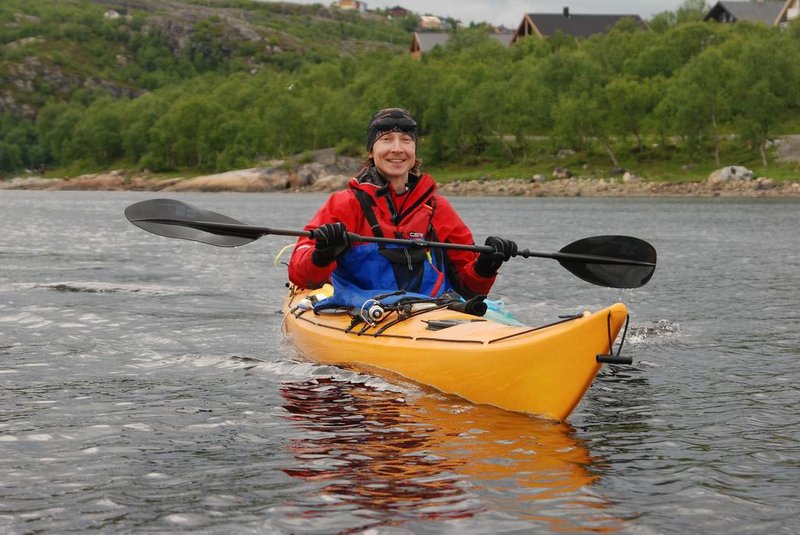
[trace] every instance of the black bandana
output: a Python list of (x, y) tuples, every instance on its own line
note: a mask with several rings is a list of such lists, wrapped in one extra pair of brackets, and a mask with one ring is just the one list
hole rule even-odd
[(409, 112), (401, 108), (389, 108), (378, 111), (374, 114), (371, 119), (367, 129), (366, 145), (367, 151), (371, 150), (374, 143), (379, 137), (385, 133), (394, 131), (405, 133), (411, 136), (416, 144), (418, 139), (417, 123)]

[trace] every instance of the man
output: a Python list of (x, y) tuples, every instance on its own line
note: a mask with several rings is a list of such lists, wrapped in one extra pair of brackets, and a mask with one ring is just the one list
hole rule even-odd
[(418, 135), (417, 123), (407, 111), (401, 108), (387, 108), (374, 113), (368, 125), (366, 139), (367, 158), (361, 171), (349, 181), (348, 189), (332, 194), (304, 229), (314, 231), (314, 237), (300, 237), (289, 264), (289, 281), (302, 288), (316, 288), (331, 280), (334, 287), (333, 303), (344, 306), (359, 306), (366, 299), (401, 292), (406, 295), (436, 298), (449, 291), (455, 291), (467, 298), (488, 293), (503, 262), (516, 254), (517, 245), (512, 241), (490, 236), (485, 243), (494, 248), (493, 254), (459, 250), (423, 250), (417, 247), (390, 246), (371, 243), (349, 243), (348, 231), (359, 235), (468, 244), (474, 244), (471, 232), (447, 200), (436, 194), (436, 184), (431, 176), (420, 171), (421, 163), (416, 154)]

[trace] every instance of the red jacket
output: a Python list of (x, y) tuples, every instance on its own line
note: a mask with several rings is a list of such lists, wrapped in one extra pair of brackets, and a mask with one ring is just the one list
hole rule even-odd
[[(375, 236), (356, 196), (355, 190), (362, 190), (374, 200), (373, 210), (385, 237), (420, 238), (420, 235), (410, 236), (415, 230), (407, 225), (407, 221), (430, 222), (435, 232), (435, 241), (474, 245), (472, 234), (448, 201), (442, 197), (435, 195), (436, 185), (431, 176), (426, 174), (413, 181), (409, 192), (397, 195), (393, 189), (376, 178), (376, 173), (367, 171), (350, 180), (348, 189), (332, 194), (306, 226), (304, 230), (310, 230), (326, 223), (343, 222), (349, 232), (367, 236)], [(446, 250), (449, 282), (465, 297), (488, 294), (496, 276), (484, 277), (477, 274), (474, 267), (478, 254), (472, 251)], [(310, 259), (315, 247), (314, 239), (302, 236), (297, 243), (289, 263), (289, 279), (295, 285), (304, 288), (316, 288), (328, 281), (331, 273), (336, 267), (336, 261), (324, 267), (316, 266)], [(392, 220), (392, 210), (399, 216), (396, 224)], [(429, 218), (433, 207), (433, 219)]]

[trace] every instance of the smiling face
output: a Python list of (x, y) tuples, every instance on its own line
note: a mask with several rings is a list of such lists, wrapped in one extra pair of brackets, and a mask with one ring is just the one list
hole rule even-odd
[(378, 137), (369, 153), (369, 157), (373, 159), (376, 167), (396, 188), (405, 186), (408, 179), (409, 172), (414, 166), (416, 159), (416, 144), (412, 136), (406, 133), (393, 131), (385, 133)]

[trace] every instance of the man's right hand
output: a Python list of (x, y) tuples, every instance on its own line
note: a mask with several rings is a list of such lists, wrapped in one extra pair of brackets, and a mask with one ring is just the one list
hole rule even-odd
[(312, 231), (312, 237), (315, 239), (316, 245), (311, 257), (312, 262), (319, 267), (323, 267), (328, 265), (338, 258), (349, 246), (349, 242), (347, 234), (347, 229), (344, 223), (339, 222), (335, 223), (328, 223), (320, 226)]
[(488, 236), (484, 244), (493, 248), (493, 252), (481, 252), (475, 264), (475, 270), (480, 276), (487, 277), (491, 277), (495, 275), (502, 264), (517, 254), (518, 246), (514, 241), (493, 236)]

